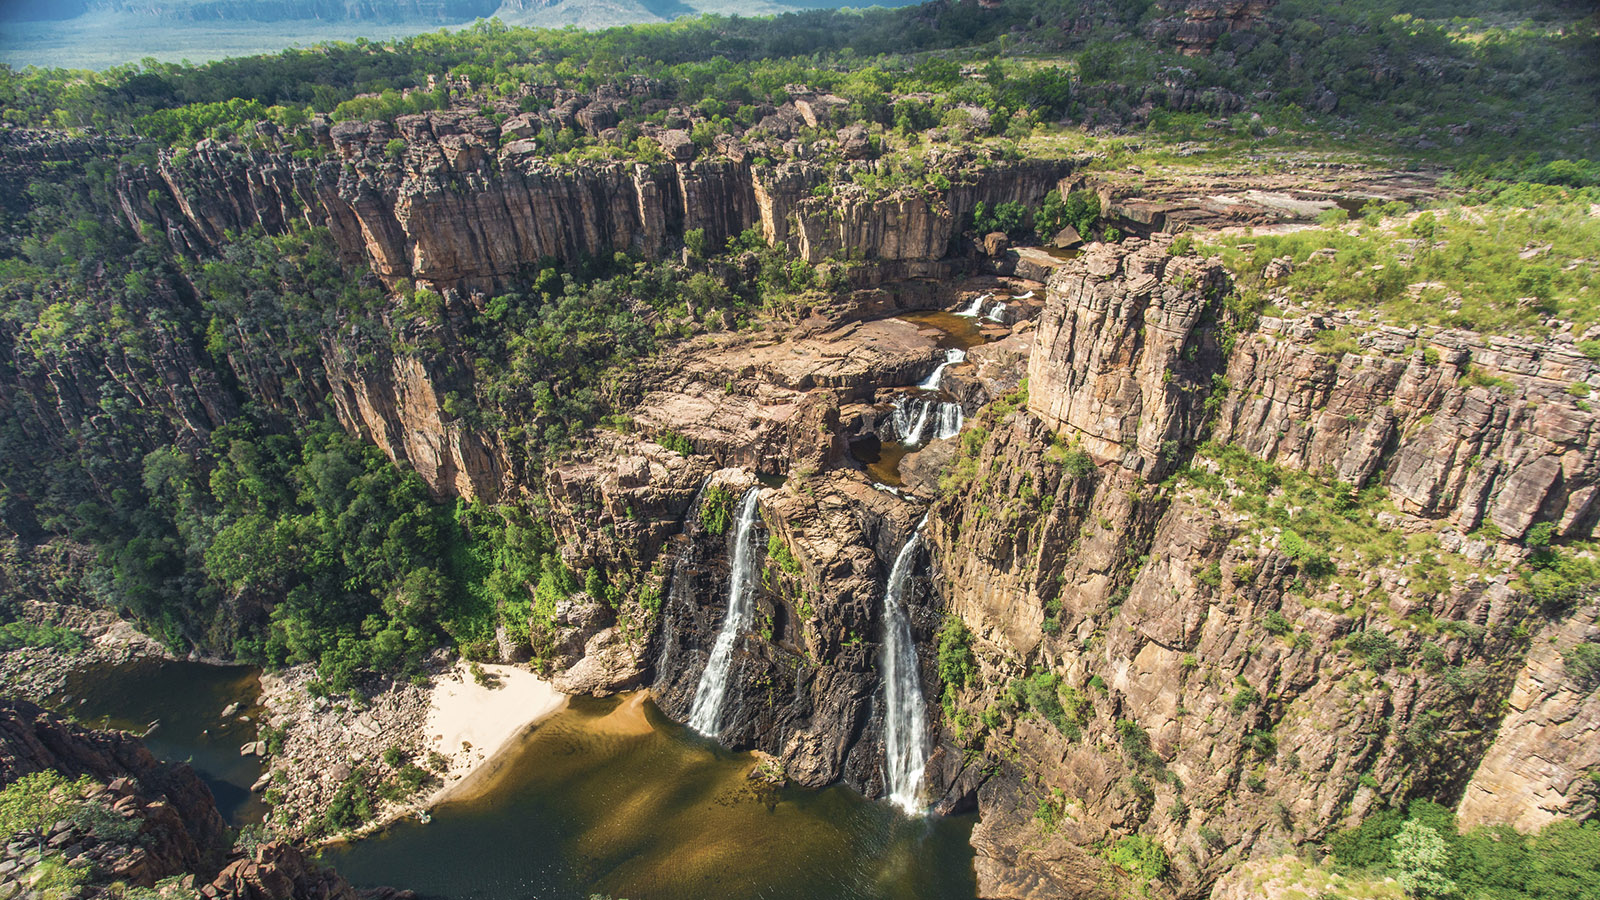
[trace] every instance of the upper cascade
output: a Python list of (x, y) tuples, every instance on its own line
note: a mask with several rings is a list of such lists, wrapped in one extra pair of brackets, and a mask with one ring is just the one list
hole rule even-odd
[(967, 357), (965, 351), (959, 348), (948, 348), (946, 352), (946, 357), (925, 380), (918, 385), (920, 389), (932, 391), (940, 390), (944, 372), (949, 365), (963, 363)]
[(981, 313), (984, 305), (993, 298), (993, 293), (984, 293), (974, 298), (967, 307), (955, 313), (958, 317), (977, 318)]
[(744, 494), (735, 533), (735, 546), (731, 570), (728, 610), (697, 688), (688, 724), (699, 733), (713, 737), (720, 732), (723, 706), (730, 674), (733, 645), (740, 633), (747, 630), (752, 620), (754, 607), (752, 586), (756, 580), (755, 536), (760, 518), (758, 504), (759, 487), (752, 487)]
[(892, 802), (909, 814), (920, 814), (924, 809), (919, 793), (929, 752), (929, 739), (915, 646), (904, 610), (904, 603), (916, 554), (923, 542), (922, 530), (926, 520), (925, 516), (897, 555), (887, 582), (883, 610), (884, 636), (881, 665), (885, 692), (885, 788)]

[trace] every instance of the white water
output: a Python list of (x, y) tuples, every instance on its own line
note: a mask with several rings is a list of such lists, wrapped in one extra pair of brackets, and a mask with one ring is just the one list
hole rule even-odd
[(919, 792), (929, 750), (925, 712), (915, 649), (903, 606), (916, 553), (922, 542), (923, 520), (897, 555), (886, 585), (883, 617), (885, 634), (881, 662), (886, 704), (885, 723), (886, 789), (892, 802), (910, 815), (922, 813)]
[(939, 406), (939, 417), (934, 439), (946, 439), (954, 437), (959, 434), (964, 423), (964, 412), (960, 404), (951, 402), (941, 402)]
[(1004, 316), (1008, 305), (1004, 302), (997, 302), (986, 317), (990, 321), (1004, 323)]
[(1013, 298), (1015, 300), (1024, 300), (1032, 298), (1034, 296), (1034, 292), (1031, 290), (1022, 295), (1019, 295)]
[(944, 439), (956, 436), (964, 425), (964, 412), (959, 403), (925, 398), (909, 399), (903, 395), (895, 399), (890, 419), (892, 438), (907, 447), (915, 448), (930, 440)]
[(728, 609), (708, 662), (698, 685), (688, 724), (703, 735), (714, 737), (720, 732), (723, 704), (729, 679), (733, 646), (740, 633), (748, 629), (753, 618), (754, 606), (751, 587), (756, 578), (756, 562), (754, 550), (756, 526), (760, 519), (757, 500), (759, 488), (753, 486), (743, 497), (736, 529), (729, 592)]
[(969, 306), (962, 310), (955, 313), (955, 315), (963, 317), (976, 318), (981, 314), (981, 310), (984, 303), (991, 299), (993, 295), (987, 293), (976, 297), (972, 300)]
[(922, 390), (939, 391), (944, 371), (950, 365), (965, 362), (966, 354), (964, 350), (957, 348), (948, 348), (946, 352), (946, 357), (924, 381), (916, 386)]

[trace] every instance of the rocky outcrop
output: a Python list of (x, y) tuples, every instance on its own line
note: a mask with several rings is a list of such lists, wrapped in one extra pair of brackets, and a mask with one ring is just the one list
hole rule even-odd
[(1230, 32), (1249, 29), (1257, 25), (1276, 4), (1277, 0), (1165, 0), (1157, 5), (1171, 16), (1155, 20), (1147, 29), (1152, 38), (1168, 38), (1186, 55), (1208, 54), (1214, 49), (1219, 38)]
[[(873, 796), (882, 794), (881, 697), (876, 669), (881, 637), (881, 607), (888, 566), (912, 529), (915, 506), (875, 489), (858, 473), (838, 471), (803, 488), (763, 489), (761, 547), (780, 548), (776, 556), (766, 552), (756, 603), (757, 632), (738, 638), (720, 740), (733, 747), (761, 749), (777, 757), (786, 775), (802, 785), (821, 786), (841, 779)], [(728, 552), (722, 545), (734, 536), (711, 534), (694, 518), (672, 564), (670, 592), (663, 610), (653, 693), (667, 715), (686, 719), (703, 668), (726, 609)], [(910, 601), (912, 626), (927, 648), (939, 617), (925, 584)], [(925, 680), (932, 675), (932, 660), (925, 660)], [(736, 480), (724, 482), (730, 490), (743, 490)]]
[[(175, 873), (199, 873), (204, 878), (215, 872), (227, 848), (224, 823), (208, 787), (187, 765), (159, 763), (138, 739), (121, 732), (93, 732), (73, 726), (24, 701), (0, 700), (0, 786), (32, 773), (52, 771), (72, 780), (84, 775), (110, 788), (105, 802), (124, 817), (138, 821), (136, 846), (104, 863), (120, 877), (146, 886)], [(73, 840), (67, 837), (56, 846), (68, 846)]]
[(87, 867), (87, 878), (77, 897), (122, 897), (129, 885), (151, 888), (158, 882), (178, 877), (184, 889), (214, 900), (402, 900), (412, 894), (384, 889), (358, 893), (336, 872), (313, 865), (297, 849), (280, 842), (267, 842), (242, 855), (230, 847), (229, 836), (208, 787), (187, 764), (158, 762), (139, 739), (125, 733), (90, 731), (64, 721), (27, 702), (0, 699), (0, 788), (30, 774), (50, 771), (72, 780), (84, 775), (94, 783), (88, 792), (74, 798), (83, 808), (38, 835), (0, 847), (0, 891), (14, 894), (30, 882), (41, 860), (61, 860), (74, 867)]
[(1134, 238), (1120, 245), (1095, 244), (1052, 276), (1049, 286), (1051, 300), (1040, 318), (1029, 370), (1029, 409), (1048, 425), (1069, 434), (1099, 461), (1114, 461), (1154, 482), (1169, 472), (1198, 434), (1212, 377), (1221, 369), (1221, 353), (1214, 333), (1215, 307), (1229, 283), (1219, 263), (1169, 255), (1166, 235), (1148, 243)]

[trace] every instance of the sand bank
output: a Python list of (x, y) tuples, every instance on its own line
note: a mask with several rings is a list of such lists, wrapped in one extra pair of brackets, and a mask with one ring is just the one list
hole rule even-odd
[(504, 665), (480, 665), (484, 678), (478, 679), (464, 661), (436, 679), (431, 693), (424, 731), (424, 752), (437, 752), (449, 760), (449, 768), (442, 776), (442, 785), (425, 803), (431, 806), (461, 791), (469, 791), (480, 773), (493, 768), (494, 759), (532, 725), (564, 708), (568, 697), (527, 669)]

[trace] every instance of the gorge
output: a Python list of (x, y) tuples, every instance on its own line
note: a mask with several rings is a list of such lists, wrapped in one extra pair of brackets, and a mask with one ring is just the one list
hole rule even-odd
[[(1292, 3), (951, 2), (904, 9), (694, 20), (606, 32), (475, 29), (197, 66), (153, 64), (99, 73), (0, 69), (0, 831), (0, 896), (272, 898), (466, 897), (1443, 898), (1526, 900), (1586, 895), (1600, 849), (1599, 421), (1591, 397), (1600, 386), (1600, 174), (1579, 109), (1597, 88), (1580, 63), (1600, 40), (1592, 22), (1553, 4), (1517, 27), (1407, 4), (1328, 10)], [(68, 812), (37, 826), (17, 812), (42, 798)]]

